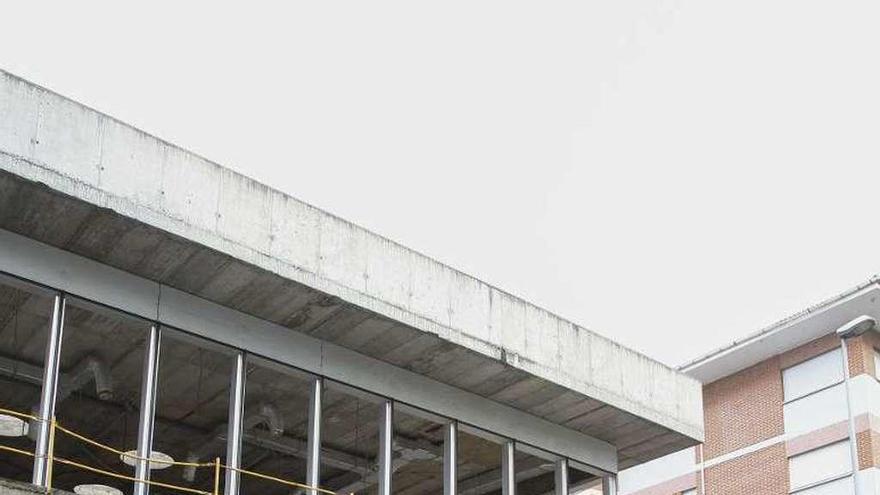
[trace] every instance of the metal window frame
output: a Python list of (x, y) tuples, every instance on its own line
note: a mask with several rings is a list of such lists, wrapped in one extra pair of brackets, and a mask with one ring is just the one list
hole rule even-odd
[[(310, 403), (309, 452), (307, 484), (317, 486), (320, 482), (320, 432), (321, 400), (325, 380), (370, 396), (383, 405), (380, 427), (387, 421), (392, 421), (383, 432), (380, 457), (389, 460), (380, 466), (380, 484), (384, 483), (390, 495), (393, 457), (393, 415), (396, 405), (422, 411), (446, 422), (446, 442), (450, 447), (444, 446), (444, 495), (457, 495), (457, 439), (460, 421), (428, 412), (418, 406), (400, 403), (352, 385), (323, 377), (289, 364), (254, 355), (201, 335), (153, 321), (150, 325), (147, 349), (143, 364), (142, 391), (138, 433), (138, 456), (144, 458), (136, 463), (134, 495), (149, 495), (149, 473), (149, 459), (152, 451), (156, 403), (160, 392), (157, 388), (163, 330), (167, 328), (176, 334), (219, 346), (233, 354), (234, 363), (230, 386), (229, 420), (226, 465), (239, 469), (243, 432), (242, 427), (246, 386), (246, 367), (251, 357), (271, 362), (289, 370), (303, 373), (313, 380)], [(51, 359), (60, 362), (64, 320), (63, 310), (69, 301), (75, 300), (96, 305), (140, 321), (148, 321), (141, 317), (102, 303), (56, 291), (55, 298), (63, 302), (60, 315), (53, 307), (53, 322), (50, 331), (57, 340), (48, 339), (46, 352), (58, 354)], [(500, 443), (504, 456), (513, 455), (518, 447), (541, 450), (472, 425), (466, 424), (469, 431), (480, 430)], [(233, 469), (226, 472), (224, 495), (237, 495), (240, 490), (240, 474)], [(508, 493), (515, 495), (516, 486), (514, 462), (512, 456), (507, 464), (509, 472), (503, 472), (502, 486), (508, 486)], [(39, 290), (46, 287), (0, 271), (0, 279), (10, 278), (27, 287)], [(55, 383), (56, 395), (59, 372), (56, 365), (55, 373), (44, 373), (43, 390), (49, 391), (53, 385), (46, 386), (47, 381)], [(559, 457), (557, 462), (566, 466), (564, 480), (568, 479), (569, 458)], [(568, 487), (565, 483), (563, 492), (558, 492), (562, 487), (557, 473), (556, 493), (567, 493)], [(603, 473), (589, 465), (577, 463), (581, 467), (596, 473)], [(49, 406), (54, 409), (55, 404), (54, 395)]]
[[(387, 401), (426, 411), (455, 422), (457, 434), (461, 427), (482, 431), (501, 439), (511, 438), (504, 433), (516, 433), (516, 444), (550, 452), (602, 477), (617, 470), (616, 450), (609, 444), (500, 404), (492, 402), (419, 375), (304, 335), (295, 335), (279, 326), (82, 257), (5, 231), (0, 231), (0, 280), (8, 278), (39, 291), (46, 291), (88, 302), (157, 326), (213, 343), (235, 352), (256, 356), (328, 381), (342, 384)], [(53, 372), (43, 376), (43, 397), (53, 389), (49, 405), (54, 408), (58, 371), (49, 369)], [(260, 335), (262, 342), (253, 350), (239, 330), (244, 326)], [(278, 346), (276, 340), (282, 335), (303, 344), (301, 349), (295, 345)], [(60, 338), (53, 344), (47, 343), (47, 352), (53, 348), (60, 357)], [(237, 400), (243, 401), (245, 381), (243, 376), (237, 387), (241, 389)], [(229, 436), (229, 442), (241, 441), (239, 428)], [(52, 333), (63, 331), (63, 317)], [(294, 353), (277, 353), (279, 349), (294, 349)], [(157, 392), (150, 394), (155, 402)], [(499, 431), (492, 425), (505, 427)], [(410, 400), (400, 400), (399, 395)]]
[(149, 484), (145, 482), (150, 480), (150, 467), (149, 460), (152, 456), (156, 400), (157, 396), (158, 367), (161, 348), (161, 338), (162, 334), (161, 327), (158, 323), (154, 323), (150, 328), (142, 373), (141, 398), (141, 403), (139, 419), (137, 454), (139, 458), (136, 462), (134, 491), (134, 495), (149, 495)]
[(51, 322), (46, 345), (38, 420), (39, 427), (34, 454), (34, 463), (32, 477), (32, 484), (47, 489), (50, 485), (49, 474), (49, 466), (51, 425), (55, 418), (55, 412), (61, 351), (62, 346), (66, 304), (66, 294), (58, 290), (54, 297)]

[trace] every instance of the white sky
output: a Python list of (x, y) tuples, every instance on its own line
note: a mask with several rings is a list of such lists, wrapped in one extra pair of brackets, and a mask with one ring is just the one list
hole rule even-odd
[(156, 1), (133, 8), (117, 2), (20, 3), (4, 7), (0, 33), (0, 67), (87, 104), (466, 271), (668, 363), (681, 363), (861, 282), (880, 270), (877, 194), (880, 166), (880, 3), (875, 0), (678, 0), (373, 2), (251, 2), (231, 8), (214, 3)]

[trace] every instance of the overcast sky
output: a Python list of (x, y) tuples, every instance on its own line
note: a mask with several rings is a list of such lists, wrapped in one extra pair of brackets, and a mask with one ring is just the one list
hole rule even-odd
[(880, 3), (875, 0), (681, 0), (372, 2), (253, 2), (229, 8), (216, 3), (154, 1), (134, 8), (117, 2), (21, 2), (5, 7), (0, 36), (0, 66), (443, 261), (672, 365), (680, 364), (880, 273), (880, 236), (877, 194), (880, 162)]

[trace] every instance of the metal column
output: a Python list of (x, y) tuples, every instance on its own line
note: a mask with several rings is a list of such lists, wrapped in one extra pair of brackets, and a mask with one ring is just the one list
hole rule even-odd
[(238, 495), (240, 486), (240, 474), (236, 469), (241, 469), (241, 453), (245, 388), (245, 352), (239, 351), (236, 355), (232, 374), (230, 395), (228, 424), (226, 465), (230, 468), (226, 470), (224, 495)]
[(602, 481), (603, 489), (603, 495), (617, 495), (618, 490), (617, 483), (617, 475), (610, 474), (603, 477), (603, 483)]
[(386, 400), (380, 405), (379, 430), (379, 460), (378, 483), (378, 495), (391, 495), (392, 469), (393, 420), (393, 404), (391, 400)]
[[(308, 438), (307, 471), (306, 484), (312, 487), (318, 487), (320, 483), (320, 457), (321, 441), (323, 380), (316, 376), (312, 381), (310, 391), (310, 398), (308, 424)], [(309, 495), (316, 495), (319, 493), (315, 488), (308, 491)]]
[(37, 423), (39, 427), (37, 435), (32, 483), (38, 486), (46, 488), (49, 482), (48, 478), (49, 464), (48, 459), (50, 443), (51, 422), (55, 416), (55, 401), (57, 393), (59, 367), (66, 301), (65, 296), (61, 293), (57, 293), (54, 298), (52, 318), (45, 355), (41, 396)]
[(569, 495), (569, 477), (568, 460), (563, 458), (556, 461), (555, 466), (555, 495)]
[(445, 426), (444, 449), (444, 455), (443, 460), (444, 464), (443, 481), (443, 485), (444, 495), (457, 495), (457, 450), (458, 424), (454, 421), (449, 421)]
[(502, 446), (502, 495), (515, 495), (516, 491), (515, 464), (515, 444), (513, 440), (508, 440)]
[(135, 472), (136, 481), (134, 485), (134, 495), (148, 495), (150, 486), (144, 482), (150, 480), (150, 469), (149, 460), (152, 456), (152, 452), (158, 366), (161, 341), (161, 328), (156, 323), (150, 329), (144, 361), (141, 390), (140, 414), (138, 432), (137, 457)]

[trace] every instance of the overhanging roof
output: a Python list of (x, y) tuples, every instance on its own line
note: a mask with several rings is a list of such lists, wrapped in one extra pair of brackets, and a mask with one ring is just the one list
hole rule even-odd
[(757, 332), (683, 365), (678, 369), (704, 383), (710, 383), (777, 355), (834, 332), (837, 328), (856, 317), (863, 315), (868, 315), (880, 319), (880, 287), (877, 276), (867, 282), (791, 316)]
[(702, 438), (702, 395), (698, 381), (505, 292), (393, 242), (79, 104), (9, 74), (0, 73), (0, 227), (209, 300), (368, 355), (514, 407), (616, 445), (622, 468), (689, 446)]

